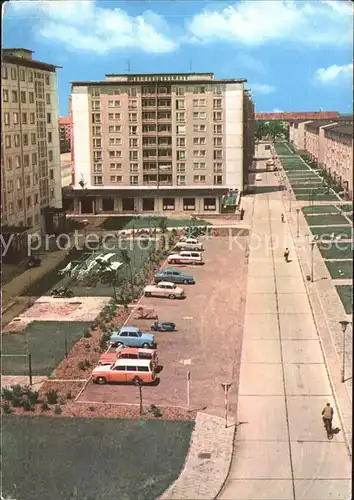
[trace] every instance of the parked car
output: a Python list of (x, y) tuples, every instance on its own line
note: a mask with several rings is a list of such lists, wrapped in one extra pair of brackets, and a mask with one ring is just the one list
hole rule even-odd
[(203, 244), (200, 242), (195, 238), (184, 238), (178, 242), (175, 246), (178, 250), (190, 250), (203, 251), (204, 249)]
[(184, 290), (181, 288), (176, 286), (173, 282), (162, 281), (154, 285), (149, 285), (144, 288), (144, 294), (146, 297), (150, 296), (163, 297), (167, 297), (171, 299), (180, 298), (185, 298)]
[(154, 321), (156, 322), (151, 326), (151, 330), (156, 331), (165, 332), (169, 332), (176, 331), (176, 324), (173, 322), (163, 322), (159, 323), (158, 321)]
[(167, 259), (168, 263), (177, 264), (197, 264), (201, 265), (204, 264), (203, 258), (201, 253), (196, 251), (182, 251), (178, 253), (173, 253), (169, 255)]
[(195, 284), (195, 280), (193, 276), (183, 273), (183, 272), (173, 268), (166, 268), (155, 274), (154, 279), (155, 283), (163, 281), (167, 281), (172, 283)]
[(134, 360), (122, 359), (118, 359), (114, 364), (108, 365), (98, 365), (92, 372), (92, 379), (94, 383), (103, 384), (111, 382), (118, 382), (140, 384), (152, 383), (155, 380), (156, 376), (155, 368), (151, 360), (139, 359)]
[(117, 332), (113, 332), (110, 338), (109, 343), (112, 345), (118, 346), (123, 345), (131, 347), (154, 348), (155, 344), (155, 338), (153, 334), (142, 332), (139, 328), (131, 326), (124, 326)]
[(156, 349), (151, 349), (139, 348), (120, 346), (113, 352), (102, 354), (99, 360), (99, 365), (111, 365), (119, 359), (146, 359), (151, 360), (155, 368), (159, 366), (159, 362)]

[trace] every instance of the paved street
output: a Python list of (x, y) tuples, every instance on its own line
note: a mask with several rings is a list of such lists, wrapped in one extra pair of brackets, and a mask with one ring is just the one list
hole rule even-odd
[[(218, 498), (225, 500), (313, 500), (350, 499), (351, 462), (343, 432), (337, 433), (332, 441), (328, 441), (321, 421), (321, 410), (328, 401), (335, 408), (334, 427), (342, 427), (323, 356), (322, 345), (315, 326), (313, 315), (289, 226), (281, 221), (281, 213), (285, 212), (280, 190), (255, 195), (255, 201), (249, 261), (249, 271), (241, 364), (238, 406), (238, 425), (230, 473), (225, 485)], [(274, 173), (263, 173), (261, 185), (275, 186), (277, 182)], [(286, 247), (290, 250), (290, 262), (285, 264), (283, 254)], [(265, 157), (264, 150), (258, 156)]]

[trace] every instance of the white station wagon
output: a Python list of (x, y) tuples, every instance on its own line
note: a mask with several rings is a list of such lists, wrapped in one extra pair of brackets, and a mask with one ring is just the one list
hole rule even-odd
[(144, 295), (147, 297), (151, 296), (162, 297), (166, 297), (171, 299), (180, 298), (180, 299), (185, 297), (184, 290), (181, 288), (176, 286), (174, 283), (162, 281), (154, 285), (149, 285), (144, 288)]
[(203, 258), (201, 253), (197, 251), (182, 251), (179, 253), (169, 255), (167, 259), (168, 263), (175, 264), (197, 264), (201, 265), (204, 264)]
[(203, 248), (203, 244), (196, 239), (194, 238), (186, 238), (182, 240), (181, 240), (176, 244), (176, 248), (182, 250), (190, 250), (201, 251), (205, 248)]

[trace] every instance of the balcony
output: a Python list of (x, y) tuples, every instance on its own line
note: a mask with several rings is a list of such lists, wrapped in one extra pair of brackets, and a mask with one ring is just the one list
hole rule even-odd
[(155, 152), (155, 154), (148, 155), (144, 155), (144, 151), (143, 153), (143, 161), (155, 161), (157, 160), (157, 156)]
[[(153, 149), (157, 149), (157, 145), (156, 143), (144, 144), (143, 142), (143, 149), (149, 149), (149, 150)], [(156, 133), (155, 131), (154, 134)]]
[(157, 130), (158, 131), (153, 134), (160, 136), (171, 136), (171, 127), (167, 128), (169, 129)]

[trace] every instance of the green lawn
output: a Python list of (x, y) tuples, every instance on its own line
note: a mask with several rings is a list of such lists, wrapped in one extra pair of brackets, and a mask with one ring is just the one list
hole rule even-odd
[(305, 217), (309, 226), (333, 225), (338, 225), (342, 224), (347, 225), (348, 223), (347, 219), (344, 217), (340, 215), (333, 215), (329, 214), (327, 215), (305, 215)]
[(283, 165), (284, 170), (287, 171), (292, 171), (290, 170), (297, 171), (307, 171), (308, 169), (309, 168), (304, 165), (292, 165), (288, 164), (290, 165)]
[(287, 145), (280, 143), (275, 143), (274, 146), (276, 153), (281, 156), (285, 155), (288, 156), (293, 156), (294, 154), (287, 146)]
[[(338, 197), (334, 195), (330, 194), (319, 194), (315, 196), (315, 201), (338, 201)], [(296, 193), (296, 199), (300, 201), (309, 201), (309, 194), (303, 194), (299, 191), (300, 192)]]
[(345, 212), (353, 212), (353, 205), (351, 204), (344, 204), (342, 205), (338, 205), (338, 210)]
[(352, 314), (353, 310), (353, 286), (351, 285), (336, 285), (337, 292), (340, 298), (345, 310), (346, 314)]
[(345, 261), (324, 261), (333, 280), (334, 279), (353, 279), (353, 260), (347, 260)]
[[(49, 375), (65, 356), (65, 332), (67, 337), (68, 351), (82, 337), (84, 332), (89, 326), (91, 322), (75, 322), (65, 321), (61, 322), (53, 321), (34, 321), (28, 325), (23, 333), (5, 334), (2, 337), (2, 354), (22, 354), (31, 353), (32, 361), (32, 371), (33, 375)], [(2, 373), (5, 375), (28, 375), (28, 362), (27, 358), (18, 356), (4, 356), (2, 359)]]
[(319, 189), (317, 188), (323, 184), (321, 182), (317, 183), (312, 182), (304, 183), (303, 184), (303, 180), (300, 181), (302, 182), (298, 182), (290, 181), (291, 185), (294, 190), (299, 190), (305, 191), (309, 189), (310, 188)]
[(327, 214), (338, 214), (338, 210), (335, 205), (315, 205), (311, 207), (309, 206), (303, 207), (302, 210), (304, 214), (320, 213)]
[(321, 253), (324, 259), (352, 259), (353, 255), (353, 249), (351, 243), (339, 243), (331, 241), (327, 243), (319, 243), (318, 246)]
[[(190, 217), (181, 219), (177, 218), (155, 217), (140, 216), (135, 218), (126, 216), (118, 216), (114, 217), (109, 217), (99, 226), (108, 231), (115, 231), (125, 229), (127, 230), (132, 229), (153, 228), (157, 227), (158, 228), (162, 221), (165, 220), (167, 227), (182, 227), (190, 225), (194, 223)], [(211, 224), (199, 218), (195, 223), (195, 225), (211, 225)]]
[(317, 227), (311, 227), (310, 229), (313, 235), (317, 235), (320, 239), (331, 239), (332, 233), (335, 237), (339, 235), (344, 239), (352, 239), (353, 232), (352, 227), (348, 225), (349, 226), (339, 226)]
[(147, 421), (91, 418), (8, 417), (4, 416), (3, 421), (2, 433), (3, 493), (5, 498), (8, 494), (19, 500), (150, 500), (158, 498), (179, 475), (188, 452), (191, 435), (194, 426), (194, 422), (166, 421)]

